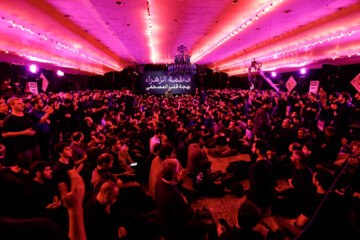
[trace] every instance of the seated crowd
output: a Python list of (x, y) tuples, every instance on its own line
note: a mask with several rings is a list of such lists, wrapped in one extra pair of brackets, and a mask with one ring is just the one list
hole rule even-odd
[[(0, 98), (0, 167), (0, 233), (1, 239), (150, 239), (277, 239), (298, 237), (298, 239), (355, 239), (359, 237), (360, 219), (360, 94), (356, 94), (353, 99), (348, 93), (327, 93), (322, 89), (316, 94), (305, 94), (252, 90), (224, 89), (203, 91), (198, 95), (177, 95), (168, 97), (152, 95), (135, 95), (127, 91), (112, 90), (104, 91), (99, 90), (65, 93), (43, 93), (18, 97)], [(214, 220), (211, 224), (201, 218), (206, 209), (196, 211), (190, 205), (199, 196), (222, 197), (229, 191), (245, 199), (238, 212), (238, 224), (232, 227), (221, 221), (223, 227), (214, 232)], [(208, 157), (224, 158), (239, 154), (250, 154), (251, 161), (238, 161), (231, 163), (225, 172), (213, 172)], [(244, 179), (249, 179), (249, 187), (244, 192), (242, 185)], [(189, 178), (190, 186), (183, 184)]]

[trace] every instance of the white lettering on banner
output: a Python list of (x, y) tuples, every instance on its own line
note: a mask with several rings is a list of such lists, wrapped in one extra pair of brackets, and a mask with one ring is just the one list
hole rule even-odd
[(184, 79), (181, 75), (179, 79), (177, 78), (173, 79), (170, 75), (170, 77), (168, 81), (172, 83), (176, 82), (177, 83), (187, 83), (191, 82), (191, 78), (189, 77), (185, 78)]
[(153, 89), (183, 89), (190, 90), (191, 88), (191, 86), (187, 85), (178, 84), (172, 85), (167, 85), (169, 84), (157, 86), (152, 84), (149, 85), (151, 86), (146, 87), (146, 91)]
[(182, 77), (182, 76), (174, 78), (170, 76), (168, 80), (167, 77), (168, 76), (164, 76), (156, 77), (152, 79), (151, 76), (148, 76), (145, 81), (147, 83), (151, 84), (155, 83), (159, 84), (166, 83), (190, 83), (191, 81), (191, 77)]

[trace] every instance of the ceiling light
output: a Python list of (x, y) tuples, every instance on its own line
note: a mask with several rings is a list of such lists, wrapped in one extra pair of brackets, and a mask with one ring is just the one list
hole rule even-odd
[(36, 72), (37, 74), (38, 68), (35, 64), (31, 64), (29, 67), (30, 72), (35, 74)]
[(64, 72), (60, 70), (58, 70), (57, 73), (58, 76), (60, 77), (64, 76)]
[(300, 70), (300, 74), (302, 74), (302, 75), (306, 74), (307, 71), (306, 68), (301, 68)]

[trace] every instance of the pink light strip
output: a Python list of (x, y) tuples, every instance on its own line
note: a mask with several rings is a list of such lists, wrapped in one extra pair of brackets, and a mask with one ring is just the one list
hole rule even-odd
[(55, 38), (50, 36), (46, 36), (46, 35), (40, 32), (36, 32), (33, 30), (22, 25), (18, 24), (14, 21), (7, 19), (4, 17), (2, 17), (2, 21), (3, 20), (10, 24), (14, 27), (33, 35), (37, 35), (45, 41), (50, 40), (50, 43), (54, 43), (60, 48), (65, 51), (72, 52), (77, 54), (89, 60), (106, 66), (112, 69), (119, 71), (123, 70), (117, 66), (113, 65), (109, 63), (105, 63), (104, 61), (100, 60), (82, 52), (77, 48), (69, 46), (58, 41), (54, 40)]
[[(359, 28), (358, 30), (344, 31), (340, 31), (329, 36), (324, 37), (319, 40), (314, 39), (310, 40), (303, 44), (295, 45), (274, 51), (266, 54), (266, 55), (257, 56), (252, 56), (251, 59), (255, 58), (255, 59), (260, 61), (264, 60), (275, 59), (279, 58), (281, 56), (283, 57), (289, 54), (297, 51), (302, 49), (306, 51), (315, 48), (308, 48), (312, 46), (320, 45), (326, 42), (331, 42), (334, 40), (338, 40), (338, 39), (350, 37), (356, 34), (360, 33), (360, 32)], [(223, 66), (219, 67), (220, 70), (228, 69), (234, 67), (251, 63), (251, 61), (247, 60), (243, 61), (240, 61)]]
[[(328, 55), (327, 57), (322, 57), (314, 58), (309, 61), (299, 62), (299, 60), (293, 60), (295, 61), (289, 63), (288, 59), (286, 63), (273, 64), (264, 62), (263, 63), (263, 71), (271, 71), (282, 68), (289, 67), (301, 67), (305, 66), (322, 59), (326, 58), (336, 60), (334, 59), (348, 57), (350, 58), (354, 56), (360, 56), (360, 49), (354, 49), (356, 50), (344, 51), (342, 54), (335, 56)], [(245, 66), (241, 69), (240, 69), (233, 71), (228, 72), (229, 76), (245, 74), (249, 73), (248, 72), (248, 67), (249, 67), (251, 63), (250, 61), (249, 65)]]
[(251, 16), (249, 17), (239, 25), (239, 26), (216, 43), (214, 44), (206, 50), (198, 55), (199, 56), (195, 56), (193, 61), (194, 63), (202, 59), (202, 58), (210, 53), (228, 41), (235, 36), (240, 32), (247, 27), (252, 23), (260, 18), (260, 16), (264, 15), (268, 12), (275, 6), (280, 3), (284, 1), (282, 0), (275, 0), (270, 3), (269, 3), (262, 7)]
[(152, 28), (151, 14), (150, 7), (150, 2), (151, 1), (147, 0), (147, 11), (148, 29), (148, 33), (149, 37), (151, 54), (151, 59), (154, 64), (157, 62), (157, 55), (154, 48), (154, 42)]
[(67, 62), (63, 61), (61, 62), (57, 60), (51, 59), (47, 59), (44, 57), (35, 56), (27, 53), (14, 51), (9, 49), (2, 49), (0, 50), (4, 52), (7, 54), (11, 54), (16, 55), (20, 57), (24, 57), (32, 61), (46, 63), (52, 64), (65, 68), (69, 68), (86, 72), (99, 74), (102, 75), (105, 73), (101, 68), (98, 68), (94, 69), (94, 67), (89, 67), (81, 66), (77, 64), (70, 64)]

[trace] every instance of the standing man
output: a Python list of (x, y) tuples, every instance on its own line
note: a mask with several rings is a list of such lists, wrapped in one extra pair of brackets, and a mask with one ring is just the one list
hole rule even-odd
[(8, 100), (8, 104), (11, 108), (12, 112), (9, 116), (5, 118), (4, 123), (2, 137), (10, 139), (10, 144), (11, 150), (15, 152), (17, 157), (21, 164), (27, 168), (29, 168), (31, 163), (35, 161), (40, 160), (40, 149), (38, 143), (36, 134), (34, 129), (35, 125), (30, 115), (24, 112), (24, 106), (23, 102), (21, 98), (14, 97)]
[(162, 131), (160, 129), (156, 129), (154, 133), (154, 136), (152, 138), (151, 137), (149, 142), (150, 148), (150, 153), (153, 153), (154, 148), (156, 144), (160, 144), (161, 142), (160, 138), (161, 138)]
[(262, 140), (258, 140), (253, 144), (252, 149), (252, 153), (256, 156), (256, 161), (252, 163), (249, 170), (249, 174), (250, 186), (247, 195), (247, 199), (253, 202), (260, 208), (268, 208), (271, 204), (273, 190), (272, 167), (271, 162), (267, 159), (266, 155), (268, 148), (268, 146), (266, 142)]
[[(9, 110), (7, 104), (4, 102), (0, 102), (0, 133), (2, 133), (2, 131), (4, 120), (8, 115)], [(0, 143), (4, 144), (5, 142), (1, 134), (0, 136)]]
[(309, 100), (306, 104), (303, 110), (303, 115), (305, 127), (307, 127), (310, 131), (315, 130), (317, 126), (316, 121), (319, 110), (320, 109), (319, 104), (316, 100), (315, 95), (314, 93), (310, 93), (309, 96)]
[(350, 98), (348, 94), (343, 92), (339, 95), (338, 99), (338, 103), (335, 107), (334, 112), (334, 116), (333, 125), (335, 129), (338, 136), (339, 137), (347, 137), (351, 120), (351, 110), (352, 112), (351, 106), (348, 102), (349, 98)]
[(272, 217), (271, 215), (271, 211), (273, 195), (273, 174), (272, 166), (271, 162), (267, 159), (266, 155), (268, 148), (268, 144), (262, 140), (258, 140), (253, 144), (252, 149), (252, 153), (255, 154), (255, 162), (252, 163), (249, 170), (249, 175), (250, 185), (249, 189), (247, 193), (247, 200), (251, 201), (260, 209), (262, 221), (274, 232), (278, 231), (279, 227)]
[(35, 130), (38, 137), (41, 155), (41, 159), (45, 161), (49, 161), (50, 141), (50, 122), (49, 118), (50, 116), (54, 111), (54, 110), (51, 106), (46, 109), (46, 111), (44, 111), (44, 104), (42, 99), (35, 99), (31, 101), (31, 106), (32, 104), (33, 108), (30, 112), (31, 115), (35, 124)]
[(268, 115), (267, 111), (269, 107), (270, 109), (271, 103), (269, 99), (265, 99), (264, 101), (263, 99), (263, 106), (260, 107), (256, 112), (254, 118), (254, 126), (252, 130), (253, 135), (261, 138), (266, 138), (270, 129), (270, 125), (269, 127), (270, 122), (269, 113)]

